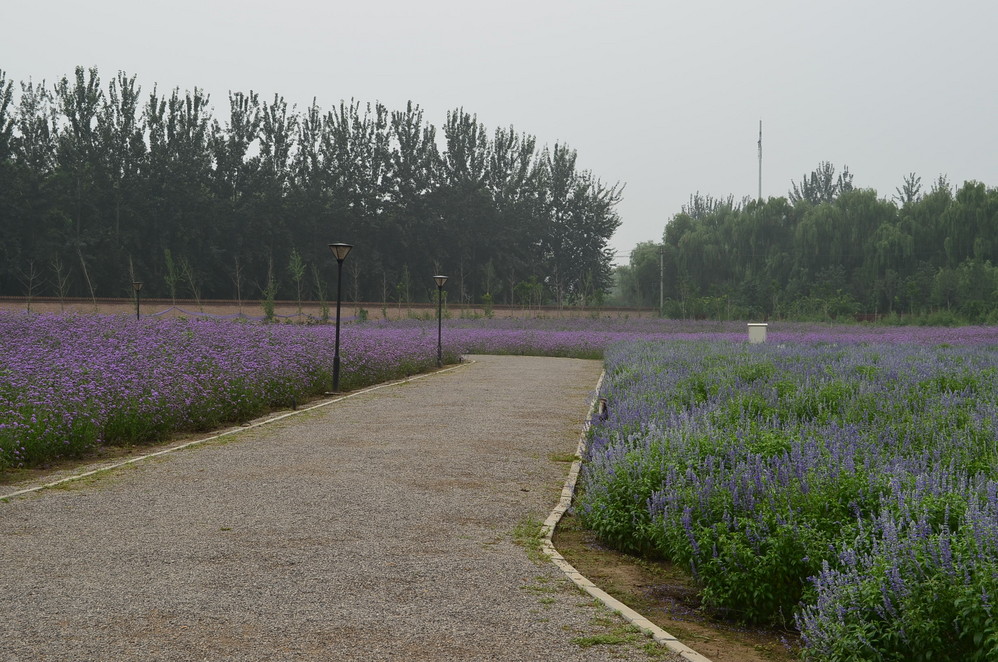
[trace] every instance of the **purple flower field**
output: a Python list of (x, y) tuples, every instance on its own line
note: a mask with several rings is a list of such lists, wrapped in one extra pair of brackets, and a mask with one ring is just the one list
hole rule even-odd
[[(912, 651), (925, 651), (924, 659), (998, 659), (998, 628), (991, 607), (998, 585), (998, 331), (995, 327), (935, 328), (771, 323), (765, 345), (748, 345), (746, 324), (590, 317), (585, 319), (447, 319), (442, 330), (446, 363), (464, 354), (530, 354), (605, 359), (610, 418), (593, 428), (577, 507), (580, 517), (606, 541), (622, 549), (687, 563), (701, 583), (705, 604), (738, 620), (774, 623), (801, 631), (805, 658), (815, 660), (912, 659)], [(179, 431), (206, 430), (294, 404), (331, 389), (333, 325), (262, 324), (232, 321), (0, 313), (0, 470), (85, 454), (98, 445), (151, 442)], [(341, 331), (341, 389), (348, 390), (428, 370), (436, 365), (436, 320), (345, 323)]]
[[(444, 321), (445, 340), (457, 344), (464, 353), (519, 353), (601, 358), (604, 349), (614, 343), (642, 340), (710, 340), (742, 343), (747, 340), (747, 328), (744, 322), (687, 321), (643, 318), (588, 317), (584, 318), (529, 318), (453, 319)], [(967, 346), (998, 345), (998, 326), (943, 327), (901, 327), (866, 325), (839, 325), (815, 323), (774, 322), (769, 324), (767, 340), (771, 344), (792, 343), (849, 345), (858, 344), (881, 344), (956, 345)], [(404, 320), (389, 323), (396, 326), (418, 326), (430, 323), (416, 320)]]
[(907, 344), (856, 343), (850, 334), (807, 333), (806, 340), (755, 345), (696, 341), (624, 343), (606, 352), (608, 420), (593, 426), (577, 509), (584, 523), (619, 549), (661, 557), (687, 565), (699, 580), (705, 605), (738, 620), (798, 628), (807, 660), (945, 659), (998, 660), (998, 623), (992, 617), (992, 599), (998, 592), (998, 349), (984, 330), (946, 335), (914, 328)]
[[(223, 423), (239, 421), (328, 390), (331, 383), (334, 326), (266, 325), (229, 320), (171, 319), (134, 321), (127, 317), (91, 315), (70, 316), (0, 313), (0, 468), (35, 465), (57, 457), (79, 456), (99, 444), (138, 443), (160, 439), (175, 431), (210, 429)], [(445, 319), (443, 345), (448, 362), (468, 353), (517, 354), (601, 358), (606, 347), (623, 341), (700, 339), (744, 343), (747, 329), (743, 323), (595, 317), (580, 319)], [(341, 333), (341, 388), (350, 389), (429, 369), (435, 364), (436, 325), (434, 320), (405, 320), (392, 322), (345, 323)], [(998, 345), (998, 327), (971, 327), (955, 329), (779, 324), (771, 325), (769, 341), (835, 344), (893, 343)]]
[[(127, 317), (34, 315), (17, 313), (0, 316), (0, 468), (36, 465), (55, 458), (81, 456), (100, 444), (142, 443), (161, 439), (173, 432), (211, 429), (227, 422), (245, 421), (272, 408), (286, 407), (331, 389), (335, 326), (265, 325), (241, 322), (173, 319), (136, 321)], [(341, 389), (348, 390), (429, 370), (436, 365), (436, 329), (345, 327), (341, 332)], [(454, 362), (458, 358), (448, 346), (444, 360)]]

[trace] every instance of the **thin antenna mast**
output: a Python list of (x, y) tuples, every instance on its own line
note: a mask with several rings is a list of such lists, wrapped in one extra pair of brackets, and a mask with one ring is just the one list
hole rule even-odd
[(762, 121), (760, 118), (759, 127), (758, 154), (759, 163), (758, 184), (758, 200), (762, 202)]

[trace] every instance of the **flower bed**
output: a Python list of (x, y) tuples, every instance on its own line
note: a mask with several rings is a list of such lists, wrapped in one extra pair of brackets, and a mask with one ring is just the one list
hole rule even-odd
[[(160, 439), (173, 432), (210, 429), (227, 422), (243, 421), (273, 408), (290, 406), (331, 389), (335, 326), (264, 325), (240, 322), (173, 319), (137, 322), (127, 317), (0, 314), (0, 467), (38, 465), (54, 458), (80, 456), (99, 444), (143, 443)], [(423, 328), (386, 328), (353, 326), (341, 330), (341, 389), (349, 390), (431, 369), (436, 363), (436, 335)], [(445, 360), (455, 362), (458, 357), (448, 348)]]
[[(605, 348), (615, 343), (648, 340), (708, 340), (741, 343), (748, 341), (747, 323), (656, 319), (650, 318), (583, 317), (579, 318), (538, 318), (452, 319), (444, 321), (444, 340), (459, 346), (464, 353), (484, 353), (537, 354), (601, 358)], [(814, 323), (775, 322), (768, 325), (767, 339), (770, 344), (793, 343), (846, 345), (879, 344), (954, 345), (967, 346), (998, 345), (998, 326), (939, 327), (898, 327), (863, 324), (841, 325)], [(432, 324), (424, 319), (382, 323), (398, 327), (420, 327)]]
[(615, 345), (606, 354), (609, 418), (593, 428), (578, 507), (582, 521), (615, 547), (685, 563), (700, 581), (706, 606), (741, 620), (799, 627), (808, 660), (914, 659), (997, 659), (998, 625), (992, 618), (991, 600), (998, 590), (998, 351), (991, 346), (952, 347), (908, 344), (831, 345), (825, 336), (820, 342), (756, 345), (707, 342), (644, 342)]
[[(637, 319), (446, 319), (443, 331), (445, 362), (455, 362), (462, 353), (535, 354), (605, 359), (610, 417), (593, 428), (577, 512), (586, 524), (619, 549), (660, 556), (687, 564), (701, 582), (705, 604), (744, 621), (775, 623), (800, 630), (808, 659), (998, 659), (998, 633), (990, 604), (998, 586), (998, 332), (993, 326), (947, 329), (778, 323), (770, 326), (767, 345), (748, 345), (745, 324)], [(97, 445), (151, 442), (178, 431), (208, 429), (305, 400), (331, 388), (334, 327), (176, 319), (136, 321), (124, 316), (65, 316), (0, 313), (0, 469), (84, 454)], [(348, 390), (429, 370), (436, 364), (436, 319), (345, 324), (341, 332), (341, 389)]]

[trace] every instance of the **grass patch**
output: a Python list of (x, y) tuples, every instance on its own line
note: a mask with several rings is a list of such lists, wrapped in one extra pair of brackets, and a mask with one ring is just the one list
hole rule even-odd
[(534, 563), (539, 564), (547, 562), (547, 557), (542, 550), (543, 537), (542, 533), (543, 523), (533, 516), (527, 516), (518, 523), (512, 532), (512, 538), (514, 543), (524, 549), (529, 559)]
[(627, 635), (623, 635), (608, 633), (592, 635), (572, 639), (574, 643), (583, 648), (587, 648), (598, 645), (619, 645), (627, 643), (631, 640)]

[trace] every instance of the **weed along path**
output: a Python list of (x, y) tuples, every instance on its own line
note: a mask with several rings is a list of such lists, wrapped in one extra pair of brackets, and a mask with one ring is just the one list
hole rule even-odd
[(575, 588), (555, 565), (537, 559), (538, 529), (559, 497), (601, 363), (569, 359), (481, 356), (467, 366), (355, 395), (299, 414), (81, 480), (0, 502), (0, 661), (311, 660), (670, 660), (672, 655)]

